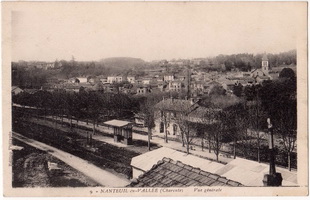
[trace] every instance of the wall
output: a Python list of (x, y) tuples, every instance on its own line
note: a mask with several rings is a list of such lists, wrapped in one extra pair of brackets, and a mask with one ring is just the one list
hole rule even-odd
[[(168, 121), (169, 127), (168, 125), (167, 130), (170, 134), (170, 136), (168, 133), (168, 137), (178, 137), (176, 136), (180, 135), (180, 130), (177, 124), (174, 120), (171, 120), (170, 123)], [(156, 119), (155, 122), (155, 126), (154, 130), (156, 134), (164, 136), (165, 134), (165, 126), (164, 128), (164, 132), (162, 133), (160, 133), (160, 125), (161, 121), (160, 119)], [(173, 125), (176, 124), (178, 128), (177, 127), (177, 131), (176, 135), (173, 135)]]
[(133, 178), (132, 176), (133, 179), (137, 178), (141, 175), (145, 173), (145, 172), (140, 169), (136, 168), (132, 166), (132, 174)]

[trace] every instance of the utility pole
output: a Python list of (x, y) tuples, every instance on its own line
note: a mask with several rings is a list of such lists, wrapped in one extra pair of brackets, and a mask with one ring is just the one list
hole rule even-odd
[(186, 77), (187, 81), (186, 79), (187, 89), (186, 87), (187, 91), (186, 90), (187, 93), (187, 98), (190, 98), (191, 97), (191, 93), (190, 88), (191, 90), (190, 86), (191, 88), (191, 77), (190, 66), (188, 66), (186, 71), (187, 71)]
[(283, 181), (281, 174), (276, 172), (275, 161), (274, 143), (273, 136), (273, 126), (271, 123), (271, 121), (269, 117), (267, 120), (268, 125), (268, 129), (269, 139), (268, 138), (269, 146), (269, 153), (270, 159), (269, 166), (270, 164), (269, 174), (265, 174), (263, 180), (264, 186), (281, 186), (282, 184), (282, 179)]

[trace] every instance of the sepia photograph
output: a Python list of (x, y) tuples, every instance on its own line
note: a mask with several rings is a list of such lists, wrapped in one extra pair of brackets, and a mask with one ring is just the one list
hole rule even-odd
[(19, 197), (34, 196), (57, 197), (80, 196), (232, 196), (308, 196), (308, 133), (307, 38), (307, 2), (65, 2), (2, 2), (2, 75), (4, 195)]

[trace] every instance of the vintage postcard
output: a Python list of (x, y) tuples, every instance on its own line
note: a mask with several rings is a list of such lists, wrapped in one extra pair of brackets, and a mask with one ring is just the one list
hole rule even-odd
[(308, 61), (307, 2), (2, 2), (2, 59), (3, 151), (4, 197), (50, 197), (153, 196), (308, 196), (308, 102), (307, 67)]

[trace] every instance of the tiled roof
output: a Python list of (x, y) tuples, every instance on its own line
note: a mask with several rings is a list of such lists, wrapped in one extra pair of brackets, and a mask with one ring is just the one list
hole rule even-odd
[(179, 161), (175, 161), (171, 159), (167, 158), (163, 158), (148, 171), (140, 176), (129, 185), (129, 187), (176, 187), (199, 186), (242, 186), (242, 184), (235, 181), (230, 180), (220, 176), (219, 175), (204, 171), (198, 168), (194, 168)]
[(220, 109), (216, 109), (210, 108), (199, 106), (190, 113), (189, 114), (188, 116), (191, 117), (200, 118), (205, 119), (207, 117), (205, 116), (209, 116), (213, 113), (220, 111)]
[[(158, 161), (163, 159), (164, 157), (179, 161), (186, 165), (189, 165), (195, 168), (200, 168), (201, 170), (209, 172), (238, 182), (246, 186), (263, 186), (263, 179), (264, 175), (269, 173), (269, 164), (264, 163), (260, 163), (253, 161), (237, 157), (236, 159), (233, 159), (226, 164), (220, 163), (199, 157), (192, 154), (187, 154), (183, 152), (175, 150), (166, 147), (162, 147), (152, 151), (150, 151), (132, 158), (131, 165), (133, 169), (136, 169), (133, 175), (133, 179), (138, 179), (139, 175), (147, 172), (152, 169), (153, 166), (157, 164)], [(297, 171), (294, 170), (290, 171), (287, 169), (280, 167), (276, 167), (277, 172), (281, 172), (283, 179), (282, 186), (297, 186)]]
[(154, 106), (158, 109), (165, 110), (182, 111), (189, 111), (197, 106), (197, 104), (192, 104), (190, 100), (178, 99), (173, 99), (169, 98), (171, 99), (165, 99), (160, 102)]

